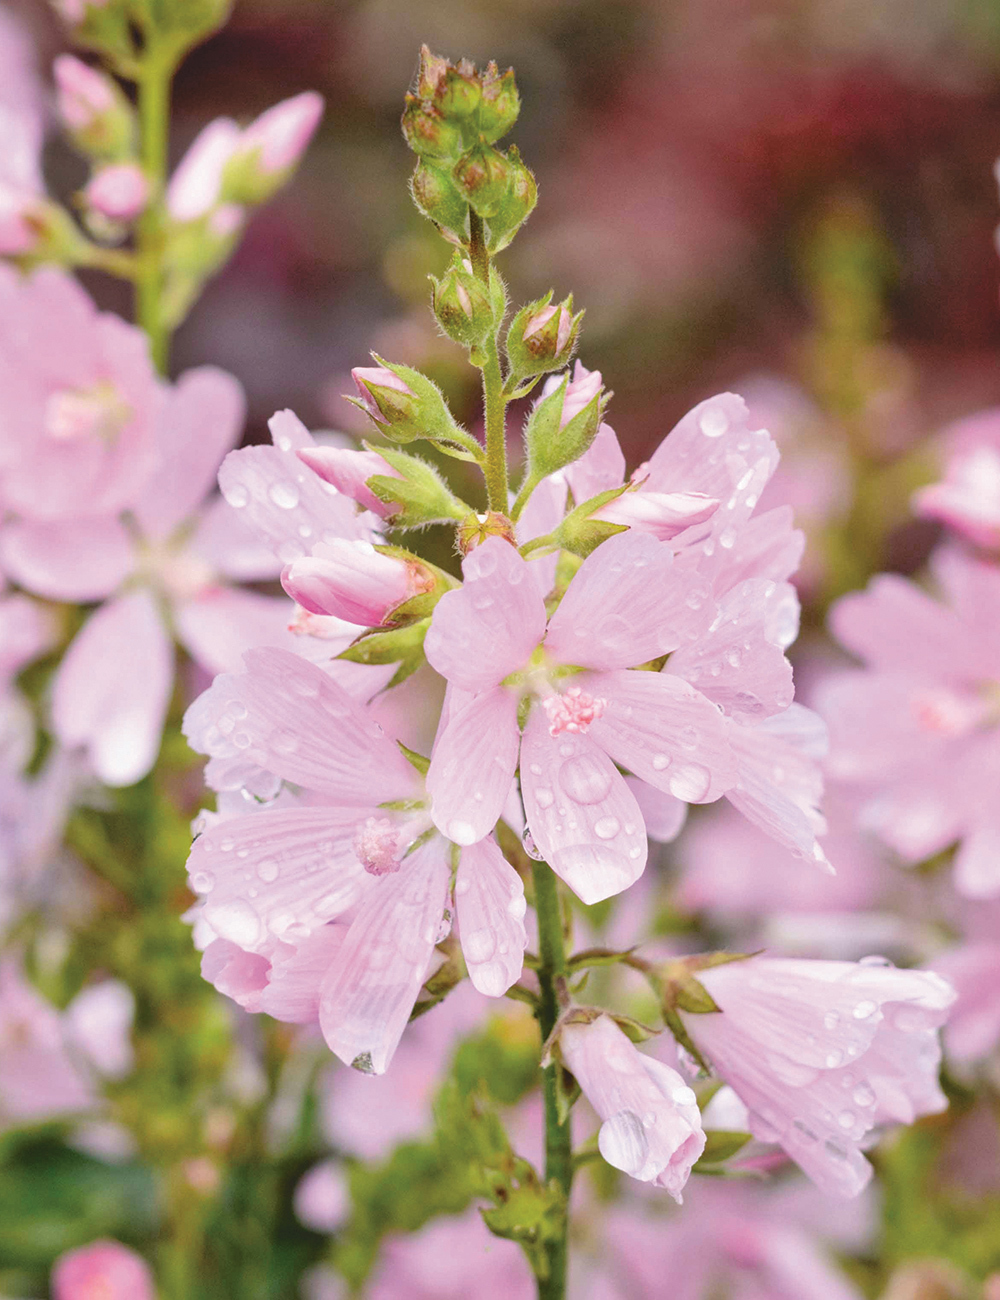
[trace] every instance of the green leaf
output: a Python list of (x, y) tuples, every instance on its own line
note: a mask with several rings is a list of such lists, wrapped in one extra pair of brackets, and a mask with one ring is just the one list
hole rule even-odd
[(702, 1155), (693, 1167), (698, 1172), (703, 1165), (716, 1165), (731, 1158), (751, 1140), (752, 1135), (748, 1132), (733, 1130), (706, 1130), (706, 1144)]

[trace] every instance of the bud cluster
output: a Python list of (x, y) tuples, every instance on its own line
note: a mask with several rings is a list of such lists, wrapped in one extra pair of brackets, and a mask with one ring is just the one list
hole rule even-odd
[(417, 205), (453, 243), (467, 247), (470, 239), (469, 210), (474, 211), (484, 222), (487, 251), (494, 254), (507, 246), (536, 204), (537, 190), (533, 174), (523, 163), (515, 146), (502, 153), (494, 143), (509, 131), (518, 117), (520, 102), (511, 68), (501, 75), (493, 62), (481, 73), (466, 59), (455, 65), (433, 54), (424, 46), (415, 92), (407, 96), (401, 127), (409, 146), (420, 158), (412, 179), (412, 194)]

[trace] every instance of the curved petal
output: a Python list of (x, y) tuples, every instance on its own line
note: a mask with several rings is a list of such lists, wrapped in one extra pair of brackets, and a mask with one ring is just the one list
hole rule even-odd
[(216, 572), (234, 581), (263, 581), (277, 579), (283, 566), (273, 549), (262, 541), (255, 530), (248, 525), (241, 514), (220, 496), (209, 501), (199, 513), (197, 525), (190, 541), (191, 550)]
[(177, 637), (196, 661), (210, 673), (239, 671), (245, 650), (261, 646), (287, 646), (294, 640), (288, 624), (294, 610), (286, 598), (264, 596), (253, 592), (220, 587), (210, 589), (199, 597), (178, 603), (173, 610)]
[(382, 878), (362, 903), (322, 985), (319, 1015), (321, 1029), (329, 1047), (342, 1060), (367, 1073), (384, 1074), (402, 1035), (427, 972), (445, 907), (450, 873), (446, 846), (438, 839), (411, 854), (397, 873)]
[(736, 763), (729, 741), (725, 716), (690, 684), (668, 673), (620, 671), (582, 676), (580, 681), (592, 695), (607, 700), (603, 715), (591, 725), (590, 735), (614, 760), (651, 785), (689, 803), (708, 803), (720, 797), (737, 779)]
[(214, 366), (204, 366), (184, 372), (170, 390), (157, 419), (157, 437), (161, 450), (161, 464), (154, 481), (147, 485), (134, 508), (144, 533), (152, 539), (164, 539), (190, 515), (214, 487), (220, 463), (240, 438), (245, 417), (246, 403), (241, 385), (233, 376)]
[(266, 985), (258, 996), (256, 1009), (282, 1021), (305, 1024), (316, 1022), (319, 1014), (319, 1001), (321, 984), (347, 936), (348, 928), (344, 923), (322, 927), (297, 944), (293, 953), (285, 958), (275, 957), (272, 961)]
[(99, 779), (112, 786), (132, 785), (148, 772), (156, 759), (172, 686), (174, 663), (173, 650), (154, 600), (146, 589), (138, 589), (101, 607), (82, 628), (61, 662), (53, 687), (53, 724), (56, 735), (66, 747), (86, 746)]
[(359, 862), (353, 848), (354, 833), (366, 810), (320, 807), (271, 808), (223, 820), (201, 834), (193, 843), (187, 866), (191, 888), (205, 899), (204, 916), (216, 934), (249, 951), (263, 951), (275, 939), (293, 944), (355, 904), (374, 881)]
[(466, 557), (463, 563), (464, 585), (458, 590), (446, 593), (436, 606), (424, 648), (429, 662), (440, 674), (466, 691), (484, 691), (498, 684), (504, 677), (525, 665), (545, 633), (545, 607), (537, 585), (529, 576), (529, 565), (508, 542), (498, 537), (489, 537)]
[(432, 801), (431, 813), (435, 823), (445, 836), (460, 845), (470, 845), (484, 838), (494, 827), (510, 794), (518, 757), (517, 698), (504, 688), (499, 687), (474, 697), (456, 710), (450, 710), (436, 740), (425, 785)]
[(23, 521), (9, 523), (0, 534), (0, 558), (4, 571), (25, 589), (51, 600), (83, 603), (103, 599), (117, 588), (133, 568), (135, 557), (133, 542), (116, 516), (73, 520), (62, 523)]
[(536, 707), (529, 717), (522, 740), (521, 765), (521, 786), (528, 826), (539, 853), (586, 904), (598, 902), (624, 890), (643, 873), (647, 855), (647, 841), (638, 803), (611, 761), (587, 735), (566, 732), (552, 737), (544, 711)]
[(641, 812), (648, 837), (659, 843), (669, 843), (675, 839), (685, 824), (688, 804), (634, 776), (628, 776), (626, 782), (636, 799)]
[(674, 567), (671, 550), (648, 534), (629, 529), (606, 540), (583, 562), (551, 620), (545, 644), (548, 652), (559, 662), (588, 667), (614, 669), (635, 666), (679, 647), (698, 627), (697, 613), (709, 598), (706, 584)]
[(523, 967), (523, 952), (527, 942), (524, 918), (526, 907), (523, 884), (519, 875), (509, 864), (492, 838), (487, 838), (462, 850), (455, 885), (455, 903), (463, 953), (472, 983), (479, 992), (492, 997), (502, 996), (519, 978)]

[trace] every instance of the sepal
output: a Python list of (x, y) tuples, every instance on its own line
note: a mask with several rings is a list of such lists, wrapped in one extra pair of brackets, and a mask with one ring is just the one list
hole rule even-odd
[(434, 467), (419, 458), (389, 447), (373, 447), (366, 443), (366, 448), (377, 452), (401, 477), (397, 478), (387, 475), (374, 475), (366, 480), (366, 485), (378, 499), (393, 509), (386, 517), (388, 523), (397, 528), (411, 528), (465, 518), (469, 506), (451, 493)]

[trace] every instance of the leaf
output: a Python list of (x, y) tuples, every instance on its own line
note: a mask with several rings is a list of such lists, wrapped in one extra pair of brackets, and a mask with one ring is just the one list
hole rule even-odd
[(701, 1165), (714, 1165), (729, 1159), (745, 1146), (751, 1139), (752, 1135), (747, 1132), (735, 1130), (705, 1130), (706, 1144), (701, 1156), (693, 1168), (698, 1171)]

